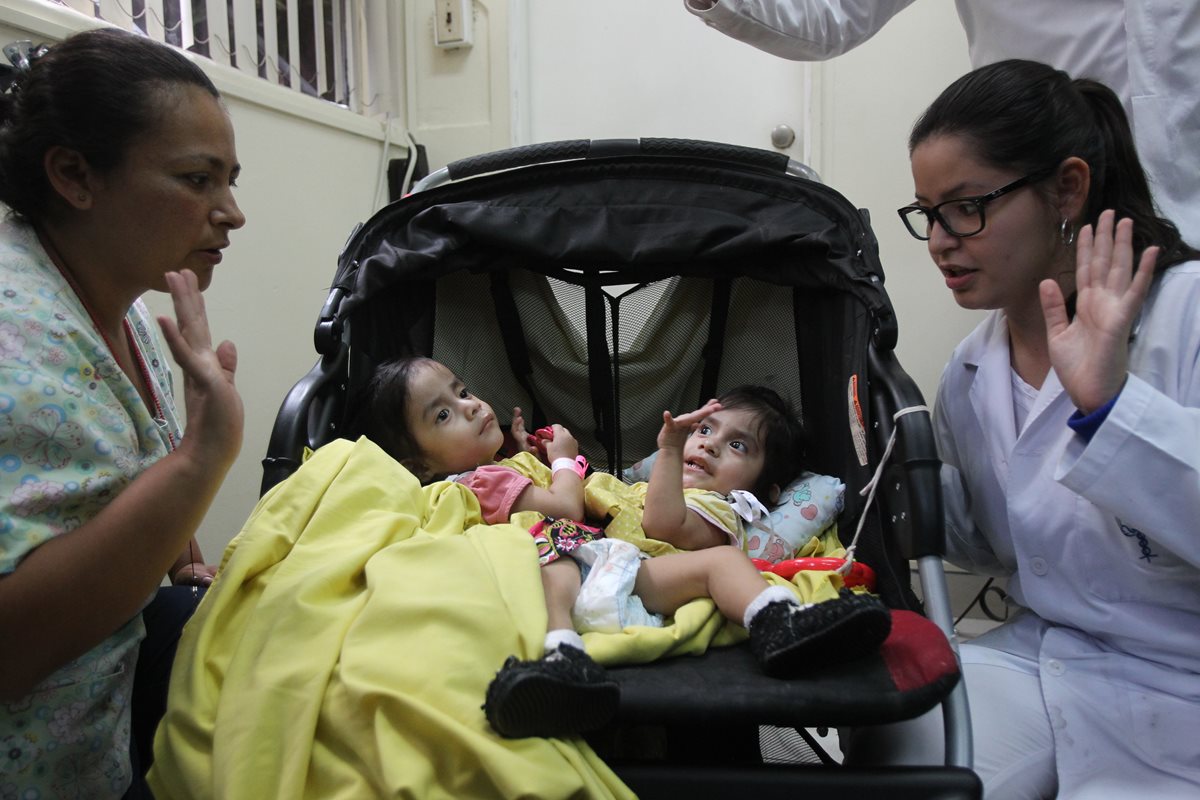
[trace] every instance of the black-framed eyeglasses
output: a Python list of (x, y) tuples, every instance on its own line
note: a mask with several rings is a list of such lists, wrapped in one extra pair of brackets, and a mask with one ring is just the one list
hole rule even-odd
[(1057, 168), (1051, 167), (1027, 175), (984, 195), (951, 199), (931, 207), (911, 205), (898, 209), (898, 213), (911, 235), (920, 240), (930, 240), (933, 221), (939, 222), (945, 232), (956, 237), (963, 238), (975, 235), (983, 230), (986, 224), (985, 206), (1003, 195), (1050, 176)]

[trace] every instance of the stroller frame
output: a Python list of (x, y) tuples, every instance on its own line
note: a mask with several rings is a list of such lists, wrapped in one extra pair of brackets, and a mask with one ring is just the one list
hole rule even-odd
[[(582, 448), (595, 467), (616, 472), (647, 453), (628, 442), (652, 442), (663, 407), (684, 411), (748, 373), (795, 396), (810, 434), (808, 468), (840, 477), (848, 487), (839, 529), (845, 540), (863, 517), (859, 555), (880, 573), (880, 594), (892, 609), (920, 610), (908, 580), (908, 562), (917, 561), (927, 616), (953, 644), (953, 623), (942, 565), (940, 467), (922, 394), (894, 357), (897, 323), (885, 291), (877, 244), (865, 216), (806, 168), (776, 153), (708, 142), (644, 139), (560, 142), (516, 148), (453, 163), (355, 230), (339, 258), (337, 273), (313, 334), (319, 361), (283, 400), (264, 462), (263, 492), (298, 468), (304, 447), (315, 448), (352, 429), (357, 396), (376, 363), (403, 354), (435, 355), (476, 385), (479, 337), (448, 353), (438, 339), (449, 326), (474, 327), (474, 317), (447, 321), (453, 291), (487, 292), (502, 336), (485, 355), (510, 368), (480, 394), (532, 409), (532, 423), (569, 420)], [(769, 798), (802, 786), (811, 791), (877, 790), (889, 797), (977, 797), (965, 690), (956, 675), (920, 696), (883, 708), (853, 694), (862, 664), (851, 663), (836, 674), (787, 683), (761, 677), (743, 646), (689, 658), (609, 670), (623, 688), (619, 724), (661, 724), (692, 729), (699, 725), (775, 724), (806, 727), (893, 723), (941, 704), (945, 723), (945, 767), (869, 769), (721, 765), (614, 763), (618, 773), (642, 797), (685, 789), (703, 798), (750, 790)], [(694, 350), (698, 364), (648, 416), (635, 437), (624, 423), (639, 410), (621, 381), (630, 381), (623, 359), (636, 350), (621, 328), (622, 299), (653, 286), (666, 287), (646, 305), (644, 324), (699, 283), (711, 287), (696, 304), (709, 310)], [(551, 295), (583, 319), (574, 352), (587, 400), (573, 405), (554, 391), (562, 377), (524, 319), (529, 302), (543, 302)], [(736, 347), (737, 332), (760, 310), (779, 302), (795, 321), (798, 384), (754, 364), (738, 366), (760, 341)], [(870, 508), (860, 495), (877, 470), (880, 492)], [(660, 367), (651, 359), (633, 382), (641, 387)], [(851, 376), (850, 384), (828, 389), (822, 382), (828, 375)], [(647, 219), (658, 240), (629, 232)], [(560, 200), (567, 191), (583, 193), (579, 201)], [(523, 284), (526, 272), (537, 276), (533, 290)], [(566, 330), (571, 312), (555, 319)]]

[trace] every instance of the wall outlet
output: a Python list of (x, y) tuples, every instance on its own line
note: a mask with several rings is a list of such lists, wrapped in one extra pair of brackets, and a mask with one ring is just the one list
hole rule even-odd
[(434, 22), (435, 42), (436, 47), (449, 49), (472, 46), (473, 0), (435, 0)]

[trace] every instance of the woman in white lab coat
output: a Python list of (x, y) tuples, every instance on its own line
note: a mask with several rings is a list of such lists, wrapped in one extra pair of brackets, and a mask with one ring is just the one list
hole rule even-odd
[[(960, 306), (990, 310), (982, 324), (957, 347), (942, 377), (935, 412), (948, 516), (948, 558), (975, 571), (1007, 576), (1016, 613), (1005, 625), (961, 647), (977, 763), (988, 797), (1200, 797), (1200, 341), (1200, 257), (1155, 210), (1120, 103), (1111, 90), (1031, 61), (1005, 61), (971, 72), (947, 88), (916, 123), (909, 141), (916, 201), (899, 212), (915, 237), (928, 240), (930, 254)], [(874, 736), (861, 736), (849, 746), (850, 758), (863, 758)]]

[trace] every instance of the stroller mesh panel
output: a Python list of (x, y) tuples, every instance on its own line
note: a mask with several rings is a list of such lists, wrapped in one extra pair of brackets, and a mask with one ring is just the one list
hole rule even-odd
[(431, 357), (445, 364), (463, 379), (472, 393), (487, 400), (493, 407), (499, 419), (506, 423), (513, 406), (520, 406), (527, 414), (531, 409), (531, 400), (508, 365), (503, 336), (494, 305), (486, 300), (489, 295), (489, 276), (485, 274), (457, 272), (439, 280)]
[[(437, 283), (432, 356), (454, 369), (477, 395), (488, 399), (503, 420), (514, 405), (522, 407), (530, 428), (557, 421), (571, 429), (583, 453), (597, 469), (625, 468), (652, 452), (664, 410), (689, 411), (710, 397), (743, 382), (770, 385), (800, 411), (798, 358), (791, 290), (745, 277), (727, 281), (676, 275), (640, 284), (604, 285), (604, 272), (555, 269), (508, 269), (506, 284), (516, 310), (516, 324), (507, 329), (493, 295), (492, 275), (460, 271), (441, 276)], [(589, 363), (587, 312), (589, 292), (603, 313), (603, 342), (608, 365)], [(528, 359), (528, 372), (522, 381), (521, 355)], [(711, 331), (715, 307), (720, 330)]]

